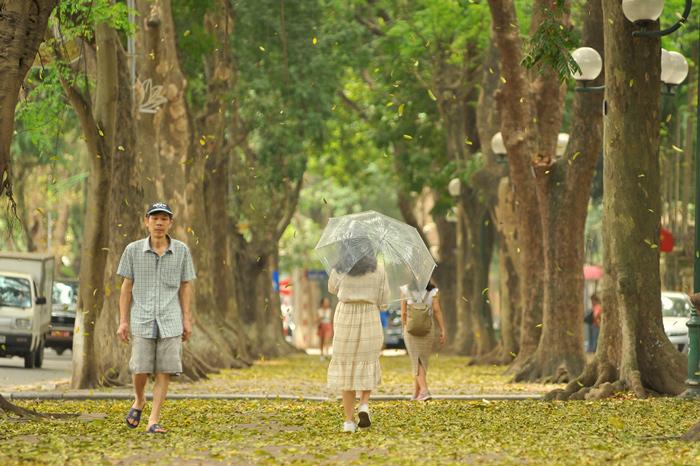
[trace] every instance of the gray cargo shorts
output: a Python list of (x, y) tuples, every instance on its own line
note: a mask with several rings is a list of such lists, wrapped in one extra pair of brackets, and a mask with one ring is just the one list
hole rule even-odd
[(141, 374), (145, 373), (150, 374), (166, 373), (178, 375), (182, 372), (182, 337), (149, 339), (132, 336), (132, 346), (131, 357), (129, 367), (132, 374)]

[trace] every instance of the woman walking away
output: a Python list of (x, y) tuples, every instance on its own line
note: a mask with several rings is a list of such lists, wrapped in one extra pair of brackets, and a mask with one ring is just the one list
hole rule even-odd
[[(370, 241), (359, 240), (365, 244), (358, 245), (355, 239), (352, 244), (353, 252), (346, 245), (341, 251), (339, 257), (330, 274), (328, 288), (330, 292), (337, 295), (339, 300), (333, 321), (334, 332), (332, 357), (328, 370), (328, 389), (342, 390), (342, 395), (345, 417), (343, 432), (355, 433), (357, 427), (365, 428), (371, 425), (370, 413), (368, 405), (371, 391), (381, 383), (381, 372), (379, 358), (383, 343), (383, 334), (379, 311), (388, 307), (390, 292), (388, 280), (383, 265), (377, 262)], [(356, 425), (354, 414), (356, 391), (360, 391), (360, 404), (358, 408), (359, 421)], [(356, 259), (358, 250), (364, 252), (360, 259)]]
[(411, 360), (414, 377), (414, 389), (412, 400), (425, 401), (432, 399), (427, 384), (426, 376), (434, 340), (434, 328), (425, 336), (415, 336), (406, 331), (407, 314), (408, 304), (415, 302), (423, 302), (429, 306), (440, 328), (441, 333), (438, 342), (443, 346), (445, 342), (445, 328), (437, 294), (438, 290), (433, 284), (429, 282), (425, 291), (421, 293), (417, 290), (411, 290), (406, 287), (402, 287), (401, 315), (405, 344)]
[(330, 307), (330, 298), (322, 298), (320, 305), (321, 306), (317, 311), (316, 321), (318, 325), (318, 334), (320, 342), (321, 358), (323, 360), (328, 356), (331, 342), (333, 336), (332, 321), (332, 310)]

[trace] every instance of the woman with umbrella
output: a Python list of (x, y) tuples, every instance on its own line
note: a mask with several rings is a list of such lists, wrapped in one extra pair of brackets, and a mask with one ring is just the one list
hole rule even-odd
[[(354, 433), (357, 427), (367, 428), (371, 425), (370, 414), (368, 404), (371, 391), (381, 383), (381, 372), (379, 359), (383, 342), (383, 333), (380, 318), (379, 310), (388, 306), (390, 292), (386, 273), (382, 264), (378, 263), (368, 239), (354, 238), (342, 244), (338, 260), (330, 274), (328, 288), (330, 293), (337, 294), (339, 302), (336, 308), (334, 322), (333, 354), (328, 370), (328, 388), (342, 391), (343, 405), (346, 418), (342, 431)], [(356, 391), (360, 391), (360, 402), (358, 413), (359, 423), (355, 423), (354, 415)], [(357, 260), (357, 251), (365, 253)]]
[[(419, 289), (425, 287), (435, 267), (435, 262), (416, 229), (402, 222), (373, 211), (368, 211), (330, 219), (315, 250), (329, 276), (328, 290), (340, 299), (335, 312), (334, 323), (333, 355), (328, 371), (328, 388), (341, 390), (346, 418), (343, 432), (355, 432), (356, 427), (369, 427), (371, 423), (368, 403), (371, 391), (381, 383), (381, 374), (379, 358), (383, 342), (383, 334), (379, 310), (388, 308), (391, 297), (397, 302), (400, 298), (399, 285), (414, 282)], [(356, 391), (360, 391), (359, 423), (355, 425), (354, 414)]]

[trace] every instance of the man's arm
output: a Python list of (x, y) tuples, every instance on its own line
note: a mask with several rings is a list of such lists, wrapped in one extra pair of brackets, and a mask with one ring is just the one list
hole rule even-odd
[(124, 278), (121, 289), (119, 304), (120, 312), (120, 323), (117, 334), (121, 341), (128, 343), (129, 341), (128, 335), (129, 333), (129, 315), (133, 297), (132, 295), (133, 287), (133, 280)]
[(181, 282), (181, 283), (178, 295), (182, 311), (182, 315), (183, 331), (182, 337), (183, 341), (187, 341), (192, 333), (192, 328), (190, 320), (190, 294), (191, 296), (190, 283), (188, 282)]

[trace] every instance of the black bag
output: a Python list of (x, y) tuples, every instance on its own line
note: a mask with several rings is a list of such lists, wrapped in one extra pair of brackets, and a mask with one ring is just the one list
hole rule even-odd
[(584, 323), (591, 324), (593, 324), (593, 312), (591, 308), (584, 316)]

